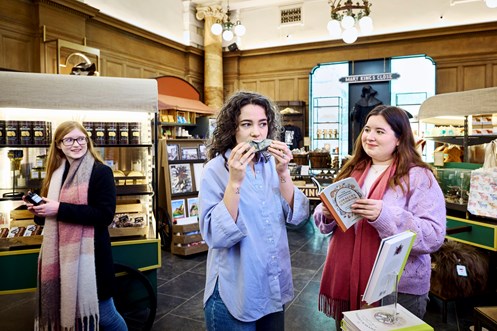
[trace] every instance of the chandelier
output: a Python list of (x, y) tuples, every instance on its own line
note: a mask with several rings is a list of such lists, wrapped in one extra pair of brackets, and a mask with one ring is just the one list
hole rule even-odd
[(218, 21), (211, 26), (211, 32), (215, 35), (222, 35), (223, 40), (227, 41), (231, 41), (235, 35), (239, 37), (243, 36), (246, 31), (245, 27), (238, 18), (234, 24), (231, 20), (231, 14), (229, 6), (229, 0), (227, 3), (227, 9), (225, 13), (223, 13), (223, 19)]
[[(362, 5), (359, 1), (355, 3), (351, 0), (347, 0), (342, 3), (342, 0), (328, 0), (331, 7), (331, 18), (327, 25), (327, 28), (331, 36), (336, 37), (341, 37), (345, 43), (352, 43), (356, 41), (358, 37), (360, 28), (361, 35), (372, 33), (373, 27), (373, 22), (370, 16), (370, 12), (371, 4), (369, 0), (362, 0)], [(355, 26), (358, 25), (359, 29)]]

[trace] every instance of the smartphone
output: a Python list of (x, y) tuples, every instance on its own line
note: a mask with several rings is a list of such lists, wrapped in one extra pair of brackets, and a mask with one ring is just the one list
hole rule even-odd
[(41, 197), (37, 194), (32, 192), (30, 192), (26, 195), (25, 199), (34, 205), (38, 205), (42, 203), (43, 201)]

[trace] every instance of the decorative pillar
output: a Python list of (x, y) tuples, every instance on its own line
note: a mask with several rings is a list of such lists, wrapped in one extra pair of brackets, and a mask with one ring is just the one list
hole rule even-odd
[(205, 103), (209, 106), (215, 109), (220, 109), (224, 103), (223, 82), (222, 42), (222, 35), (216, 36), (211, 31), (211, 26), (217, 21), (223, 21), (225, 14), (222, 7), (219, 5), (211, 5), (213, 6), (201, 7), (197, 7), (196, 18), (200, 20), (205, 20), (204, 27), (204, 89)]

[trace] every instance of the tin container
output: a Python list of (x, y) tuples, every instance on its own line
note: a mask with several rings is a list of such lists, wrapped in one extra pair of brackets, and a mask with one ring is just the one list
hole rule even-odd
[(19, 145), (20, 143), (19, 128), (19, 121), (6, 121), (5, 127), (6, 137), (6, 144), (9, 145)]
[(129, 125), (129, 138), (130, 144), (140, 144), (141, 142), (141, 123), (139, 122), (130, 122)]
[(126, 145), (129, 144), (129, 123), (125, 122), (122, 122), (118, 123), (118, 144), (122, 145)]
[(106, 143), (109, 145), (114, 145), (118, 143), (118, 123), (116, 122), (107, 122), (106, 125)]
[(33, 140), (33, 144), (36, 145), (42, 145), (47, 144), (47, 139), (48, 129), (47, 122), (43, 121), (34, 121), (33, 123), (32, 121)]
[(5, 121), (1, 120), (0, 121), (0, 145), (4, 145), (6, 144), (5, 135), (5, 125), (6, 125)]
[(94, 133), (94, 123), (92, 122), (83, 122), (82, 124), (86, 131), (87, 131), (89, 138), (93, 140), (94, 141), (95, 134)]
[(106, 143), (106, 123), (104, 122), (95, 122), (93, 123), (94, 127), (94, 133), (93, 140), (96, 145), (105, 145)]
[(32, 145), (33, 143), (33, 122), (29, 121), (20, 121), (19, 124), (19, 133), (20, 141), (21, 145)]

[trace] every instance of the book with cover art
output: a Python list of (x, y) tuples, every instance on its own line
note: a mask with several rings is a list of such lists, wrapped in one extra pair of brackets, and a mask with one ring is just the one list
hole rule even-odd
[(396, 288), (397, 282), (400, 278), (403, 271), (416, 236), (416, 233), (406, 229), (406, 231), (399, 233), (383, 239), (380, 244), (376, 258), (362, 299), (367, 303), (371, 304), (379, 300), (393, 292)]
[[(399, 304), (385, 306), (344, 312), (344, 317), (342, 321), (342, 330), (353, 331), (386, 331), (390, 330), (405, 331), (426, 331), (435, 330), (431, 326), (415, 315)], [(392, 320), (392, 316), (395, 311), (395, 320)]]
[(358, 199), (363, 197), (363, 193), (356, 180), (352, 177), (348, 177), (333, 183), (324, 188), (318, 195), (323, 203), (331, 213), (339, 226), (344, 232), (363, 217), (355, 214), (351, 211), (351, 205)]

